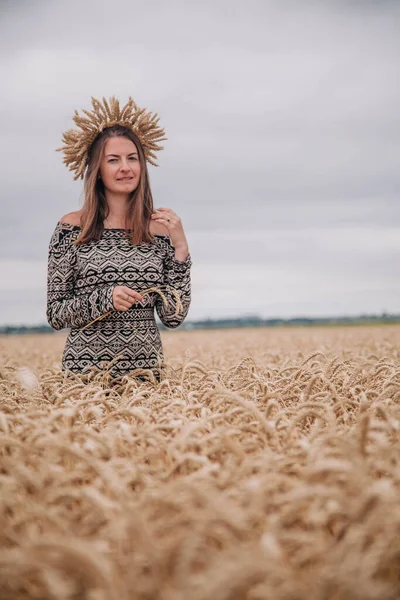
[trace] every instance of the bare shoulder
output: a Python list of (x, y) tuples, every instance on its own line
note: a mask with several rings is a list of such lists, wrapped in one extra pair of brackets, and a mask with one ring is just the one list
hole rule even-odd
[[(81, 218), (82, 210), (77, 210), (79, 211), (74, 211), (66, 214), (60, 218), (60, 222), (68, 224), (77, 226), (81, 226)], [(169, 231), (164, 224), (154, 221), (150, 221), (149, 229), (152, 234), (169, 235)]]
[(154, 234), (165, 235), (169, 235), (169, 232), (166, 226), (161, 223), (152, 220), (151, 222), (150, 220), (150, 226), (149, 228), (151, 233)]
[(74, 225), (81, 226), (81, 220), (80, 220), (82, 212), (80, 211), (74, 211), (64, 215), (64, 216), (60, 218), (60, 222), (69, 224)]

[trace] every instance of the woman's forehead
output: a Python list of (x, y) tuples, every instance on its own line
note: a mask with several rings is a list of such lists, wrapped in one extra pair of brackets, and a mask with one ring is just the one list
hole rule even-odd
[(128, 154), (132, 152), (137, 152), (136, 146), (133, 141), (125, 137), (120, 136), (114, 137), (108, 139), (105, 144), (104, 149), (104, 154), (112, 153), (119, 154)]

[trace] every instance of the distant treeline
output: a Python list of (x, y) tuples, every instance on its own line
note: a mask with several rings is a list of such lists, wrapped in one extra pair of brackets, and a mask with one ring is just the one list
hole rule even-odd
[[(272, 318), (268, 319), (262, 318), (256, 315), (243, 317), (223, 319), (209, 319), (194, 321), (186, 321), (178, 328), (191, 330), (196, 329), (237, 328), (244, 327), (266, 327), (289, 326), (344, 325), (387, 324), (400, 323), (400, 314), (393, 314), (383, 313), (380, 315), (371, 315), (363, 314), (359, 316), (319, 317), (299, 317), (287, 319), (281, 318)], [(0, 334), (5, 334), (58, 333), (47, 324), (35, 326), (0, 326)], [(157, 324), (161, 330), (169, 330), (161, 322)]]

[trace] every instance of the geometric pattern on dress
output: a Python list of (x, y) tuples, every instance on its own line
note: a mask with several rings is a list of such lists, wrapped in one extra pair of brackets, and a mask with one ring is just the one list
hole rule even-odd
[[(175, 250), (168, 235), (154, 234), (155, 241), (133, 246), (123, 229), (104, 229), (101, 238), (79, 246), (72, 245), (82, 229), (78, 226), (58, 221), (49, 243), (47, 281), (47, 320), (54, 329), (70, 328), (62, 358), (62, 369), (78, 373), (92, 366), (102, 367), (119, 355), (123, 355), (111, 369), (111, 374), (117, 378), (136, 368), (156, 368), (161, 366), (164, 356), (160, 333), (155, 320), (155, 311), (163, 324), (169, 328), (175, 328), (182, 324), (188, 313), (191, 301), (191, 268), (192, 262), (190, 253), (185, 261), (175, 260)], [(125, 285), (139, 292), (152, 286), (169, 285), (179, 292), (184, 310), (175, 318), (174, 314), (176, 302), (174, 295), (163, 290), (169, 304), (165, 308), (161, 298), (155, 291), (145, 295), (143, 303), (136, 302), (128, 311), (115, 310), (112, 300), (113, 288), (118, 285)], [(82, 331), (81, 328), (111, 309), (111, 314)]]

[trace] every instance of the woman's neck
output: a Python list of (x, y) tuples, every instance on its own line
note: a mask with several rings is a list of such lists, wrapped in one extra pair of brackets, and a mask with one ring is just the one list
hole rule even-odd
[(108, 208), (108, 215), (104, 222), (104, 226), (109, 227), (124, 228), (126, 224), (126, 218), (128, 205), (129, 195), (125, 195), (108, 193), (106, 195), (106, 200)]

